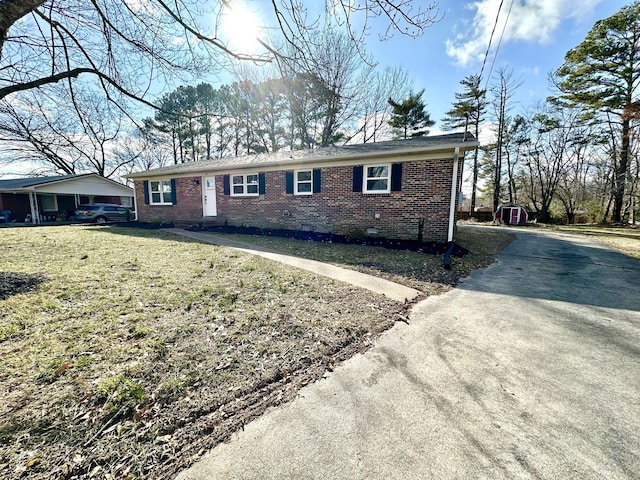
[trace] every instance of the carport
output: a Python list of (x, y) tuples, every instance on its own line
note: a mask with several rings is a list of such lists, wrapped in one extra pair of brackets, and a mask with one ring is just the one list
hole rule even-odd
[(37, 224), (66, 220), (77, 206), (83, 203), (103, 202), (108, 203), (116, 203), (132, 207), (133, 195), (133, 189), (119, 183), (96, 174), (80, 174), (74, 175), (23, 178), (17, 179), (0, 180), (0, 211), (12, 211), (6, 220)]

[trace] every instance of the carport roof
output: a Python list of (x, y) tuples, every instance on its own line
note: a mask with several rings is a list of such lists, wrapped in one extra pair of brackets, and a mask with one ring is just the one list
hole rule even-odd
[(33, 193), (96, 195), (129, 196), (133, 196), (133, 190), (127, 186), (94, 173), (86, 174), (64, 175), (58, 176), (36, 177), (0, 180), (0, 192), (15, 193)]
[(6, 190), (29, 189), (32, 187), (81, 177), (92, 174), (76, 174), (74, 175), (53, 176), (43, 177), (35, 177), (12, 179), (4, 180), (0, 180), (0, 190)]

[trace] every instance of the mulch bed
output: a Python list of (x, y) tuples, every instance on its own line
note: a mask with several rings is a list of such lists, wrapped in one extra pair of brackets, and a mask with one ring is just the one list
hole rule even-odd
[[(307, 241), (373, 246), (396, 250), (406, 250), (435, 255), (445, 254), (449, 247), (448, 243), (432, 242), (420, 242), (412, 240), (404, 240), (390, 239), (382, 237), (354, 236), (339, 235), (330, 233), (281, 229), (262, 229), (254, 227), (222, 226), (209, 226), (205, 227), (193, 226), (187, 230), (196, 231), (203, 231), (215, 233), (269, 236), (281, 237)], [(455, 243), (450, 255), (457, 257), (462, 257), (468, 254), (468, 250)]]

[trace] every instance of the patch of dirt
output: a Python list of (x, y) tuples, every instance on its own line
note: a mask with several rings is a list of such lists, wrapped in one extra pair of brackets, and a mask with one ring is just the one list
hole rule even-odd
[(23, 293), (36, 289), (44, 280), (44, 276), (40, 274), (33, 274), (14, 272), (6, 272), (0, 271), (0, 300), (5, 299), (12, 295)]
[[(76, 367), (77, 359), (61, 363), (51, 375), (41, 376), (36, 385), (9, 385), (10, 389), (21, 389), (19, 396), (10, 395), (11, 401), (0, 409), (0, 453), (9, 455), (0, 455), (0, 470), (6, 479), (51, 479), (64, 480), (97, 478), (104, 479), (165, 479), (188, 467), (202, 455), (272, 407), (294, 400), (301, 387), (320, 379), (337, 364), (370, 348), (376, 336), (406, 316), (406, 308), (395, 305), (396, 314), (389, 317), (372, 332), (362, 331), (348, 327), (332, 338), (320, 339), (324, 349), (315, 354), (307, 352), (303, 342), (296, 346), (297, 338), (287, 339), (289, 352), (260, 359), (262, 374), (250, 373), (254, 367), (251, 359), (237, 363), (232, 361), (212, 367), (209, 361), (201, 362), (198, 375), (185, 391), (175, 396), (157, 390), (161, 378), (166, 378), (167, 370), (178, 368), (177, 377), (182, 378), (189, 373), (188, 365), (172, 367), (179, 360), (174, 352), (167, 352), (164, 361), (156, 361), (140, 372), (130, 374), (149, 390), (156, 387), (156, 392), (140, 404), (126, 403), (116, 410), (108, 405), (113, 398), (100, 393), (99, 388), (81, 388), (81, 371)], [(202, 336), (189, 338), (189, 345), (175, 343), (174, 349), (191, 349), (197, 357), (207, 340)], [(340, 308), (357, 312), (362, 310), (362, 297), (354, 293), (351, 301), (340, 297)], [(67, 399), (61, 403), (52, 403), (51, 389), (66, 392)], [(216, 374), (228, 372), (229, 381), (220, 383), (219, 375), (209, 374), (214, 369)], [(237, 350), (243, 347), (239, 342), (230, 340), (230, 346)]]
[(252, 391), (234, 401), (205, 414), (192, 424), (186, 424), (173, 433), (171, 442), (182, 447), (178, 455), (169, 457), (165, 463), (154, 470), (152, 478), (167, 478), (192, 465), (201, 456), (220, 443), (227, 441), (234, 432), (244, 429), (245, 425), (259, 417), (269, 408), (276, 407), (294, 400), (301, 388), (320, 379), (337, 364), (369, 349), (372, 345), (371, 340), (354, 339), (354, 341), (341, 348), (323, 362), (303, 367), (296, 371), (277, 372), (274, 381)]

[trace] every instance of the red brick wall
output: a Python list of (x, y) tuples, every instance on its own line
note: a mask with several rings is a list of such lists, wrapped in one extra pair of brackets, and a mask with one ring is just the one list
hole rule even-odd
[(173, 222), (180, 225), (206, 223), (224, 224), (265, 228), (278, 228), (358, 235), (366, 233), (369, 228), (377, 229), (376, 236), (391, 238), (417, 239), (420, 219), (424, 219), (423, 239), (442, 242), (447, 241), (447, 236), (452, 168), (452, 159), (403, 163), (402, 191), (385, 194), (365, 194), (352, 191), (353, 179), (353, 166), (322, 168), (321, 192), (308, 196), (300, 196), (286, 193), (285, 171), (265, 172), (265, 194), (257, 197), (232, 197), (223, 193), (223, 175), (216, 176), (217, 205), (217, 217), (204, 218), (202, 203), (202, 177), (176, 178), (176, 205), (162, 206), (144, 205), (142, 181), (136, 181), (136, 190), (139, 220), (154, 222)]
[(199, 177), (176, 178), (176, 205), (145, 205), (144, 200), (143, 181), (135, 181), (135, 187), (137, 214), (140, 221), (156, 223), (183, 222), (203, 222), (202, 187), (202, 179)]

